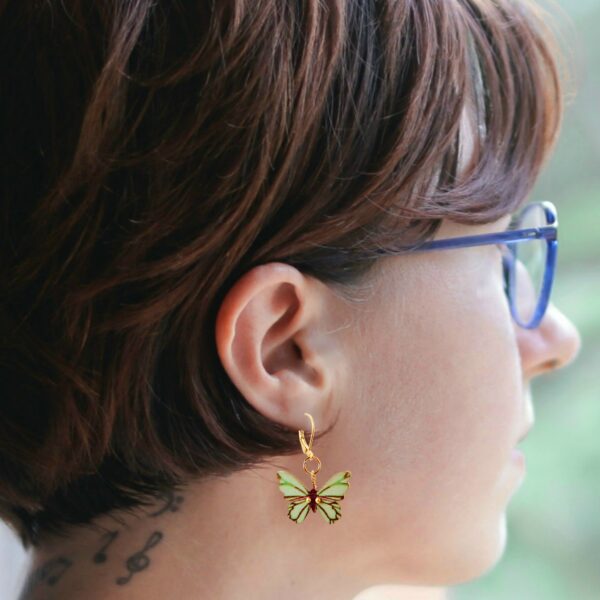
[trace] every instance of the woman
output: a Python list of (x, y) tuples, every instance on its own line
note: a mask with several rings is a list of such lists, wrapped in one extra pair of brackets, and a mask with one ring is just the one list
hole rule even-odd
[[(546, 284), (551, 281), (556, 232), (554, 206), (529, 202), (529, 193), (556, 139), (563, 108), (558, 56), (546, 18), (531, 2), (511, 0), (322, 0), (87, 2), (83, 1), (4, 2), (0, 16), (2, 52), (2, 322), (0, 444), (0, 513), (33, 556), (21, 599), (348, 598), (373, 585), (447, 586), (477, 578), (497, 564), (506, 544), (505, 510), (525, 473), (515, 446), (534, 423), (530, 384), (535, 377), (571, 363), (581, 345), (576, 327), (549, 301), (549, 286), (537, 290), (527, 253), (544, 258)], [(341, 503), (343, 516), (330, 526), (314, 513), (301, 523), (288, 519), (288, 502), (278, 488), (277, 470), (289, 471), (307, 485), (298, 430), (311, 431), (307, 413), (317, 426), (312, 448), (322, 464), (319, 486), (337, 471), (351, 471), (351, 485)]]

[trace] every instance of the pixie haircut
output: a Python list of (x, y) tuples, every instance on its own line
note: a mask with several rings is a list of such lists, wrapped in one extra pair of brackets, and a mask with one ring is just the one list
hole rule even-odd
[[(432, 237), (445, 217), (466, 224), (490, 223), (523, 205), (556, 140), (564, 105), (560, 45), (547, 13), (526, 0), (109, 0), (14, 0), (0, 2), (1, 159), (0, 196), (0, 514), (28, 549), (49, 536), (61, 536), (111, 510), (133, 511), (195, 480), (223, 476), (297, 450), (298, 434), (258, 414), (229, 379), (217, 355), (214, 326), (217, 310), (230, 286), (252, 266), (280, 260), (323, 282), (349, 301), (380, 259), (379, 248), (404, 249)], [(469, 121), (473, 146), (466, 166), (458, 164), (466, 143), (463, 116)]]

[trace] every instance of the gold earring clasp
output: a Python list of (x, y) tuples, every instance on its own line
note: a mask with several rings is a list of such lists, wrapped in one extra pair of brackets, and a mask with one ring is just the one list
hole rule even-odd
[(315, 431), (314, 421), (312, 417), (309, 413), (303, 413), (308, 416), (311, 422), (311, 431), (310, 440), (308, 444), (306, 443), (304, 430), (299, 430), (299, 437), (302, 450), (306, 454), (308, 458), (312, 458), (314, 455), (312, 452), (312, 445), (314, 437), (314, 429)]
[[(316, 473), (320, 472), (321, 464), (320, 460), (312, 451), (312, 446), (315, 429), (313, 417), (308, 413), (304, 413), (311, 420), (311, 431), (310, 440), (308, 444), (306, 442), (304, 430), (299, 430), (299, 438), (302, 449), (306, 456), (306, 457), (303, 463), (303, 468), (305, 472), (310, 474), (313, 482), (313, 486), (316, 486)], [(305, 464), (311, 460), (315, 460), (318, 464), (317, 469), (309, 471)]]

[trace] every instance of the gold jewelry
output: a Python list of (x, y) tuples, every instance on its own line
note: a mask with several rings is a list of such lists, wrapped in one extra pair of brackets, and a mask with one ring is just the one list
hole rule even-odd
[[(311, 475), (312, 487), (310, 491), (297, 479), (287, 471), (281, 470), (277, 472), (279, 487), (285, 498), (289, 499), (288, 516), (293, 522), (300, 523), (305, 519), (310, 509), (314, 512), (319, 512), (328, 523), (332, 524), (341, 517), (341, 508), (338, 502), (343, 499), (350, 484), (349, 480), (351, 476), (351, 471), (341, 471), (334, 474), (318, 492), (317, 488), (317, 474), (321, 468), (321, 461), (312, 451), (312, 446), (315, 430), (314, 421), (310, 413), (304, 413), (311, 420), (311, 434), (309, 444), (306, 443), (304, 430), (298, 430), (301, 448), (306, 457), (303, 462), (303, 470)], [(307, 470), (306, 463), (313, 460), (318, 463), (316, 470)]]

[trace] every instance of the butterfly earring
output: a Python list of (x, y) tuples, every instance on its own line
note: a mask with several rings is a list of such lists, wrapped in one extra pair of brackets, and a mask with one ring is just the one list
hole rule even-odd
[[(297, 479), (287, 471), (281, 470), (277, 472), (279, 487), (285, 498), (289, 500), (288, 515), (291, 520), (299, 524), (307, 517), (309, 509), (316, 513), (318, 508), (320, 513), (328, 523), (332, 524), (341, 517), (341, 508), (338, 501), (343, 499), (345, 493), (350, 485), (349, 480), (351, 476), (351, 471), (341, 471), (334, 474), (318, 492), (316, 475), (321, 467), (321, 461), (312, 451), (312, 444), (315, 430), (313, 417), (308, 413), (304, 413), (311, 420), (311, 432), (310, 441), (307, 445), (303, 430), (299, 430), (299, 437), (302, 450), (306, 456), (303, 463), (303, 468), (305, 472), (311, 475), (312, 487), (310, 491)], [(308, 471), (306, 467), (306, 462), (314, 459), (318, 464), (317, 469)]]

